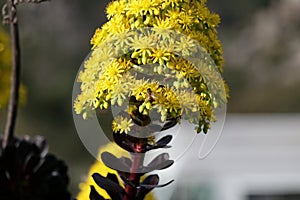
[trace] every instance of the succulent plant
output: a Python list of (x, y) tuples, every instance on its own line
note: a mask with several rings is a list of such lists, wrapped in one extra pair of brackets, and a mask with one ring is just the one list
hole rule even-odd
[[(67, 174), (67, 167), (65, 163), (48, 152), (46, 141), (41, 137), (37, 137), (33, 139), (29, 139), (29, 137), (24, 137), (23, 139), (15, 138), (4, 148), (0, 145), (0, 200), (51, 200), (55, 199), (60, 200), (71, 200), (70, 194), (67, 188), (69, 182), (69, 178)], [(2, 144), (2, 139), (0, 139), (0, 144)]]
[[(195, 125), (196, 133), (207, 133), (216, 118), (214, 111), (226, 104), (228, 96), (227, 86), (221, 75), (223, 62), (222, 48), (217, 36), (216, 28), (220, 20), (219, 16), (209, 11), (204, 0), (115, 0), (109, 4), (106, 11), (108, 20), (102, 27), (97, 29), (91, 41), (93, 46), (92, 51), (83, 64), (83, 67), (78, 76), (78, 82), (80, 82), (80, 93), (75, 100), (74, 104), (75, 112), (82, 115), (85, 120), (96, 113), (97, 118), (107, 137), (130, 154), (130, 158), (123, 156), (119, 158), (108, 152), (102, 152), (101, 157), (102, 162), (112, 169), (117, 171), (119, 175), (109, 173), (105, 176), (98, 173), (91, 174), (96, 184), (107, 192), (112, 200), (129, 200), (133, 199), (142, 200), (153, 188), (166, 186), (172, 182), (160, 184), (158, 174), (145, 175), (149, 172), (169, 168), (174, 162), (167, 153), (161, 153), (145, 166), (144, 162), (145, 154), (154, 149), (168, 148), (173, 136), (169, 134), (163, 136), (155, 134), (172, 128), (183, 120)], [(89, 199), (94, 200), (106, 199), (97, 192), (96, 187), (92, 184)]]

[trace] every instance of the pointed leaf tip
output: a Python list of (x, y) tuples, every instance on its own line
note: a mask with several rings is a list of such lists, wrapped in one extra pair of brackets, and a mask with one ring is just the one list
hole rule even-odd
[(94, 187), (94, 186), (91, 185), (90, 188), (91, 190), (89, 195), (89, 199), (92, 200), (106, 200), (99, 194), (98, 193)]

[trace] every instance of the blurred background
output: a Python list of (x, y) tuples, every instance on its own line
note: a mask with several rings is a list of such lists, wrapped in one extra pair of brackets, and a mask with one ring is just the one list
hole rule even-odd
[[(228, 113), (222, 136), (219, 143), (209, 157), (203, 160), (199, 160), (190, 173), (183, 172), (189, 179), (181, 180), (183, 184), (178, 186), (177, 193), (171, 199), (236, 200), (300, 200), (300, 117), (300, 76), (300, 0), (225, 0), (219, 1), (207, 0), (210, 10), (219, 14), (223, 20), (218, 29), (219, 37), (223, 44), (225, 61), (224, 76), (230, 87), (230, 100), (227, 108)], [(22, 52), (22, 80), (27, 89), (27, 104), (20, 109), (16, 132), (19, 136), (26, 135), (44, 135), (48, 140), (51, 152), (55, 153), (69, 165), (71, 184), (70, 188), (74, 196), (78, 193), (78, 184), (84, 177), (94, 159), (87, 151), (77, 135), (72, 116), (72, 89), (79, 67), (91, 48), (89, 42), (96, 28), (106, 21), (104, 10), (109, 0), (53, 0), (39, 5), (28, 4), (19, 6), (19, 16)], [(0, 112), (0, 130), (3, 130), (6, 114), (3, 108)], [(0, 0), (1, 6), (6, 1)]]

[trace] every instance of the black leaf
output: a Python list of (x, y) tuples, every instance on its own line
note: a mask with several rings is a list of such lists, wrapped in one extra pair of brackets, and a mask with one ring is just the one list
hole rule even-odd
[(140, 186), (137, 192), (136, 199), (137, 200), (143, 200), (148, 193), (154, 188), (156, 187), (159, 181), (159, 176), (155, 174), (156, 175), (150, 175), (147, 177), (145, 179)]
[(156, 142), (155, 146), (159, 146), (161, 148), (165, 146), (169, 143), (170, 143), (170, 142), (172, 139), (172, 135), (169, 135), (165, 136)]
[[(107, 179), (108, 179), (116, 183), (116, 184), (120, 184), (119, 183), (118, 179), (116, 175), (111, 173), (108, 173), (107, 175)], [(120, 199), (120, 195), (118, 194), (113, 193), (115, 192), (111, 192), (107, 191), (107, 192), (113, 200), (117, 199), (116, 200)]]
[(35, 168), (37, 167), (40, 162), (41, 158), (39, 155), (31, 155), (27, 161), (28, 162), (24, 163), (24, 172), (28, 174), (33, 173)]
[(169, 129), (173, 127), (177, 124), (177, 120), (173, 119), (175, 120), (171, 120), (164, 124), (161, 130), (162, 131)]
[(160, 170), (165, 169), (171, 166), (174, 162), (173, 160), (169, 160), (169, 154), (167, 153), (163, 153), (159, 155), (150, 162), (145, 168), (147, 171), (145, 172), (148, 172), (156, 170)]
[(98, 193), (95, 189), (94, 186), (90, 186), (91, 191), (90, 192), (89, 196), (90, 200), (106, 200), (99, 194)]
[(168, 182), (167, 183), (155, 186), (157, 188), (165, 187), (166, 186), (172, 183), (173, 182), (175, 181), (173, 180), (172, 180)]
[(108, 173), (107, 176), (108, 179), (118, 184), (119, 184), (119, 183), (118, 179), (116, 175), (111, 173)]
[(113, 169), (119, 169), (123, 171), (128, 172), (130, 169), (132, 163), (130, 159), (128, 158), (123, 157), (119, 158), (116, 157), (112, 154), (108, 152), (104, 152), (101, 154), (101, 158), (104, 164), (109, 167)]
[(104, 177), (97, 173), (94, 173), (92, 176), (97, 185), (107, 191), (107, 192), (113, 200), (122, 200), (122, 197), (124, 193), (124, 189), (117, 183), (109, 179)]
[(169, 147), (167, 146), (170, 142), (172, 139), (172, 135), (169, 135), (165, 136), (159, 140), (153, 145), (148, 144), (146, 149), (147, 151), (160, 148), (165, 148)]
[(37, 136), (35, 139), (35, 143), (38, 148), (39, 152), (41, 155), (41, 156), (45, 156), (48, 152), (48, 145), (45, 139), (46, 138), (40, 137), (42, 136)]
[(23, 164), (30, 153), (35, 152), (33, 153), (38, 153), (38, 152), (35, 147), (26, 141), (24, 140), (20, 142), (17, 150), (18, 151), (17, 154), (19, 162)]
[(47, 145), (45, 141), (42, 137), (38, 137), (31, 139), (27, 136), (22, 139), (14, 138), (4, 148), (1, 146), (2, 142), (0, 137), (0, 200), (17, 200), (21, 198), (23, 200), (36, 200), (40, 199), (47, 200), (70, 200), (70, 194), (67, 188), (69, 180), (67, 173), (67, 167), (63, 162), (47, 152)]
[(130, 175), (130, 173), (129, 172), (125, 172), (123, 171), (117, 170), (118, 173), (123, 182), (126, 182), (128, 179)]
[(119, 145), (120, 147), (129, 152), (135, 152), (135, 150), (133, 144), (137, 143), (139, 138), (134, 137), (129, 135), (124, 134), (114, 133), (113, 136), (115, 143)]
[(56, 159), (53, 155), (50, 154), (48, 155), (44, 158), (44, 162), (43, 163), (37, 170), (35, 174), (37, 175), (35, 176), (42, 176), (40, 175), (48, 173), (54, 169), (57, 164), (57, 160)]

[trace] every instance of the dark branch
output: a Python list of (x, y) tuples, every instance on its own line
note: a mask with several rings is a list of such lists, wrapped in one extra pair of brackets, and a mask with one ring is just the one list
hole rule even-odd
[(9, 20), (5, 22), (9, 22), (10, 26), (11, 43), (12, 49), (12, 63), (11, 82), (10, 99), (8, 107), (7, 120), (5, 125), (5, 129), (3, 141), (3, 147), (5, 147), (8, 142), (13, 138), (14, 129), (16, 121), (17, 116), (19, 96), (20, 76), (21, 67), (20, 56), (20, 52), (19, 33), (17, 17), (17, 10), (12, 0), (8, 0), (6, 6), (3, 7), (5, 8), (6, 7), (7, 11), (6, 19), (4, 16), (3, 19)]
[(23, 3), (40, 3), (48, 1), (51, 1), (49, 0), (14, 0), (14, 5), (17, 5)]
[(12, 62), (11, 83), (10, 98), (8, 108), (7, 116), (7, 120), (5, 126), (4, 136), (2, 146), (5, 147), (9, 141), (13, 138), (14, 130), (16, 122), (18, 109), (19, 93), (20, 84), (21, 62), (21, 57), (19, 37), (19, 32), (17, 14), (17, 5), (21, 3), (41, 3), (47, 0), (7, 0), (7, 3), (2, 7), (3, 23), (5, 24), (9, 24), (10, 26), (11, 45), (12, 49)]

